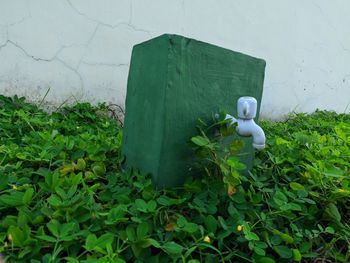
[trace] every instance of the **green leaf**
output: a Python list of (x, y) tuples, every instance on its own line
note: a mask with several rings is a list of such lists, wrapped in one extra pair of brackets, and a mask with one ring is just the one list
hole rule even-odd
[(193, 223), (188, 223), (182, 228), (183, 230), (184, 231), (189, 233), (193, 233), (196, 232), (199, 228), (197, 224)]
[(26, 156), (27, 157), (24, 153), (18, 153), (17, 152), (16, 157), (21, 160), (26, 160)]
[(196, 180), (193, 180), (190, 176), (185, 182), (184, 186), (185, 190), (186, 191), (194, 193), (196, 193), (200, 192), (202, 188), (201, 187), (202, 185), (200, 181)]
[(27, 247), (23, 247), (25, 248), (21, 251), (20, 252), (18, 255), (18, 258), (23, 259), (25, 255), (26, 255), (32, 252), (32, 247), (26, 246)]
[(45, 176), (45, 182), (51, 192), (54, 192), (56, 187), (59, 186), (59, 174), (56, 172), (52, 172), (54, 173), (49, 173), (49, 174)]
[(249, 232), (245, 234), (245, 238), (249, 241), (253, 241), (253, 240), (257, 241), (260, 240), (258, 236), (254, 233), (253, 232)]
[(57, 220), (53, 219), (48, 223), (46, 225), (49, 230), (55, 237), (59, 237), (59, 230), (61, 226), (59, 222)]
[(150, 200), (147, 204), (147, 210), (150, 212), (154, 212), (156, 209), (157, 205), (156, 201), (152, 200)]
[(257, 258), (256, 263), (275, 263), (275, 260), (269, 257), (262, 257), (258, 259)]
[(8, 183), (8, 177), (2, 174), (1, 176), (0, 174), (0, 191), (1, 191), (6, 188), (6, 187)]
[(35, 225), (42, 223), (44, 220), (44, 216), (43, 215), (39, 215), (37, 216), (33, 219), (32, 224)]
[(82, 182), (82, 173), (77, 173), (79, 174), (71, 174), (70, 178), (71, 180), (71, 184), (73, 185), (77, 185)]
[(235, 139), (237, 140), (233, 140), (231, 144), (229, 146), (229, 150), (231, 155), (236, 155), (237, 152), (244, 146), (244, 142), (243, 141), (238, 139), (239, 140)]
[(12, 240), (12, 244), (17, 247), (22, 247), (24, 246), (25, 238), (24, 232), (18, 227), (16, 226), (10, 226), (8, 229), (8, 236), (10, 236)]
[(167, 253), (171, 255), (181, 254), (183, 250), (183, 247), (180, 245), (172, 241), (170, 242), (165, 242), (167, 243), (163, 244), (162, 249)]
[(77, 169), (81, 171), (84, 171), (86, 167), (86, 163), (84, 159), (80, 158), (79, 158), (76, 165)]
[(330, 234), (334, 234), (335, 232), (334, 228), (333, 228), (329, 226), (325, 228), (325, 232)]
[(280, 137), (277, 137), (275, 143), (276, 141), (276, 145), (278, 145), (289, 144), (290, 142)]
[(330, 167), (332, 168), (328, 168), (324, 173), (324, 175), (328, 177), (341, 178), (344, 176), (344, 171), (343, 171), (340, 169), (336, 167)]
[(85, 244), (85, 248), (89, 251), (94, 249), (97, 244), (97, 238), (95, 234), (89, 234), (87, 238), (86, 239)]
[(302, 242), (299, 248), (301, 252), (302, 253), (304, 254), (308, 252), (312, 249), (312, 241), (308, 242)]
[(282, 233), (280, 236), (283, 241), (288, 244), (290, 244), (294, 243), (294, 241), (293, 237), (292, 237), (289, 235), (285, 233)]
[(194, 136), (196, 137), (192, 137), (191, 140), (195, 145), (202, 147), (207, 145), (210, 144), (210, 140), (209, 142), (208, 138), (201, 136)]
[(302, 256), (299, 250), (297, 249), (292, 249), (293, 256), (293, 260), (296, 261), (301, 261), (302, 257)]
[(67, 197), (65, 198), (69, 199), (72, 198), (75, 193), (76, 193), (77, 189), (77, 185), (75, 184), (71, 186), (67, 193)]
[(341, 220), (341, 216), (336, 205), (334, 203), (330, 203), (326, 209), (325, 210), (326, 213), (332, 218), (338, 222), (342, 221)]
[(243, 228), (243, 232), (245, 237), (248, 241), (258, 241), (260, 240), (258, 236), (255, 233), (251, 232), (251, 229), (248, 223), (247, 222), (243, 222), (242, 224)]
[(125, 217), (125, 215), (127, 211), (127, 207), (124, 205), (118, 205), (118, 206), (113, 208), (109, 211), (107, 221), (106, 219), (106, 224), (112, 224), (125, 221), (129, 219)]
[(278, 235), (285, 243), (290, 244), (294, 243), (294, 241), (293, 237), (288, 234), (284, 233), (281, 232), (276, 229), (275, 228), (272, 232), (274, 233), (272, 234)]
[(159, 248), (160, 246), (158, 242), (152, 239), (143, 239), (145, 240), (140, 240), (133, 243), (131, 246), (134, 253), (135, 257), (139, 257), (139, 256), (143, 249), (148, 247), (152, 245)]
[(266, 254), (264, 249), (260, 248), (261, 247), (254, 246), (254, 248), (253, 249), (256, 254), (260, 256), (265, 256), (265, 254)]
[(131, 243), (131, 248), (133, 252), (135, 257), (138, 258), (140, 254), (144, 248), (143, 247), (143, 241), (138, 241), (136, 242), (132, 244)]
[(74, 229), (75, 225), (75, 223), (73, 222), (70, 223), (62, 224), (60, 230), (60, 236), (61, 238), (67, 236), (69, 233), (70, 232)]
[(281, 258), (287, 258), (285, 259), (291, 258), (293, 254), (292, 250), (285, 246), (276, 246), (274, 247), (273, 247), (277, 254), (280, 255)]
[(274, 194), (273, 198), (274, 202), (278, 205), (280, 206), (288, 202), (288, 200), (286, 196), (280, 191), (278, 191)]
[(0, 205), (2, 204), (6, 206), (9, 206), (14, 207), (23, 205), (23, 198), (24, 194), (23, 192), (15, 191), (11, 191), (11, 193), (9, 194), (4, 194), (0, 196)]
[(98, 238), (96, 245), (101, 248), (107, 248), (105, 247), (109, 244), (113, 245), (112, 244), (114, 240), (114, 235), (110, 233), (106, 233), (102, 235)]
[(221, 226), (224, 230), (228, 230), (228, 227), (225, 220), (220, 216), (219, 215), (218, 220)]
[(27, 205), (28, 204), (29, 204), (32, 199), (33, 193), (34, 193), (34, 189), (32, 188), (28, 188), (24, 194), (23, 197), (22, 202), (23, 200), (23, 203)]
[(166, 196), (159, 196), (161, 197), (157, 198), (157, 202), (161, 205), (166, 206), (175, 205), (179, 205), (183, 203), (187, 200), (186, 198), (182, 198), (178, 199), (170, 198)]
[(148, 212), (147, 208), (147, 204), (144, 200), (140, 199), (136, 199), (135, 202), (135, 204), (138, 211), (139, 209), (139, 211), (147, 213)]
[(232, 156), (230, 157), (226, 160), (226, 163), (231, 167), (238, 170), (244, 170), (246, 167), (246, 165), (245, 165), (239, 161), (239, 158)]
[(53, 194), (52, 194), (47, 200), (50, 205), (54, 207), (57, 207), (62, 205), (62, 201), (61, 200), (57, 195)]
[(134, 227), (132, 225), (128, 225), (126, 228), (126, 232), (127, 236), (128, 239), (133, 242), (134, 241), (136, 241), (136, 236)]
[(210, 215), (208, 215), (205, 220), (206, 226), (209, 232), (215, 234), (215, 233), (217, 229), (217, 222), (214, 216)]
[(106, 173), (106, 169), (103, 163), (99, 163), (101, 164), (94, 165), (92, 168), (92, 170), (96, 176), (102, 176)]
[(300, 205), (299, 205), (295, 203), (287, 203), (282, 205), (281, 204), (280, 209), (283, 211), (293, 210), (296, 211), (300, 211), (302, 210)]
[(89, 234), (86, 240), (85, 244), (85, 248), (89, 251), (93, 250), (102, 253), (106, 253), (105, 250), (108, 246), (112, 246), (113, 240), (114, 242), (114, 238), (113, 234), (109, 233), (106, 233), (97, 238), (95, 234)]
[(63, 259), (65, 259), (67, 263), (79, 263), (80, 261), (75, 258), (71, 257), (66, 257)]
[(36, 237), (45, 241), (51, 242), (55, 242), (58, 240), (50, 236), (46, 235), (39, 235), (41, 236), (36, 236)]
[(305, 189), (304, 186), (296, 182), (292, 182), (288, 185), (290, 185), (291, 189), (296, 191), (300, 190), (304, 190)]
[(157, 248), (160, 248), (161, 246), (158, 241), (157, 241), (153, 239), (150, 238), (146, 239), (150, 244), (151, 245)]
[(157, 202), (161, 205), (166, 206), (170, 206), (171, 204), (170, 199), (164, 196), (160, 196), (162, 197), (157, 198)]
[(137, 232), (137, 239), (139, 240), (144, 239), (146, 235), (148, 232), (149, 228), (148, 223), (144, 222), (142, 223), (137, 226), (136, 234)]
[(179, 216), (176, 223), (178, 227), (182, 228), (185, 227), (186, 224), (188, 223), (185, 217), (181, 216)]

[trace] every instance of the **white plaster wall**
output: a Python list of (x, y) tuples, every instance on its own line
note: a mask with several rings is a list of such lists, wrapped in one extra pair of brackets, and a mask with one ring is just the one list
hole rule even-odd
[(350, 111), (350, 0), (264, 0), (76, 0), (0, 0), (0, 94), (11, 95), (17, 94), (26, 96), (32, 100), (40, 100), (50, 87), (46, 101), (58, 105), (64, 101), (85, 100), (93, 102), (105, 101), (124, 105), (128, 69), (132, 46), (143, 41), (164, 33), (176, 33), (265, 59), (267, 64), (262, 107), (262, 116), (277, 118), (291, 111), (313, 111), (317, 108), (346, 112)]

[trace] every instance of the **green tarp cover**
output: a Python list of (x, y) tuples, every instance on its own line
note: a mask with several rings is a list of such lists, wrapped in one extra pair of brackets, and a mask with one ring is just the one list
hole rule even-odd
[[(262, 94), (265, 65), (265, 61), (240, 53), (182, 36), (165, 34), (137, 45), (133, 48), (128, 80), (122, 149), (122, 153), (126, 158), (126, 166), (139, 169), (143, 173), (151, 173), (154, 185), (160, 188), (165, 187), (180, 186), (189, 175), (194, 159), (194, 154), (188, 144), (189, 138), (197, 134), (196, 126), (199, 118), (204, 119), (212, 119), (213, 114), (224, 111), (236, 117), (236, 100), (242, 96), (252, 96), (257, 98), (259, 111)], [(244, 138), (245, 144), (242, 160), (251, 168), (254, 152), (251, 143), (251, 138)]]

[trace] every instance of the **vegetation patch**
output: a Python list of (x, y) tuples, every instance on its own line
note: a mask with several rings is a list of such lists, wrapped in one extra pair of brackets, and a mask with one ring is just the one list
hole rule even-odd
[(235, 158), (241, 142), (226, 143), (225, 138), (229, 131), (220, 123), (211, 127), (202, 126), (198, 135), (194, 135), (191, 141), (199, 157), (198, 161), (204, 177), (189, 179), (182, 188), (157, 191), (153, 190), (150, 178), (133, 171), (122, 171), (120, 149), (122, 130), (117, 120), (111, 117), (109, 107), (103, 104), (96, 107), (83, 103), (48, 114), (21, 98), (9, 98), (0, 96), (0, 252), (8, 262), (243, 262), (267, 263), (280, 262), (350, 262), (350, 116), (318, 111), (311, 115), (294, 114), (285, 121), (276, 123), (260, 122), (267, 136), (267, 148), (257, 154), (254, 167), (250, 174), (244, 175), (239, 171), (245, 167)]

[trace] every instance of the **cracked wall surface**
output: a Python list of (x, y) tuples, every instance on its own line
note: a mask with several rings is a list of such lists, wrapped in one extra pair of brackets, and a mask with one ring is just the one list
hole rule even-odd
[(50, 104), (59, 105), (65, 101), (71, 102), (78, 101), (104, 102), (124, 105), (126, 92), (127, 78), (132, 46), (164, 33), (176, 33), (265, 59), (267, 63), (261, 117), (278, 118), (292, 111), (312, 112), (317, 108), (346, 112), (350, 112), (350, 36), (349, 32), (350, 18), (350, 2), (346, 0), (311, 0), (307, 1), (279, 0), (258, 1), (250, 0), (117, 0), (0, 0), (0, 94), (25, 96), (34, 101), (39, 101), (50, 88), (46, 101)]

